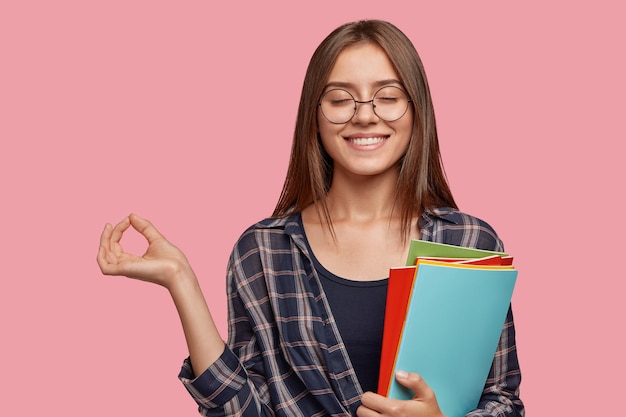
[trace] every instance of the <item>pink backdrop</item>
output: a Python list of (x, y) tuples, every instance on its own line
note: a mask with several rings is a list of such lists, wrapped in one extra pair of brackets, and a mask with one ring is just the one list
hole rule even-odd
[[(461, 208), (490, 222), (499, 232), (521, 271), (514, 298), (523, 381), (523, 396), (530, 416), (579, 415), (584, 410), (615, 415), (622, 393), (625, 274), (617, 269), (625, 231), (621, 199), (624, 188), (624, 38), (623, 11), (618, 1), (574, 2), (472, 2), (316, 1), (305, 6), (267, 2), (232, 3), (139, 1), (57, 1), (2, 2), (0, 9), (0, 161), (2, 239), (0, 245), (3, 284), (0, 292), (1, 348), (0, 416), (46, 414), (70, 416), (195, 416), (196, 407), (176, 377), (186, 349), (175, 310), (164, 289), (120, 278), (101, 277), (95, 261), (99, 234), (105, 222), (116, 222), (132, 210), (150, 219), (189, 255), (221, 329), (225, 330), (224, 270), (232, 244), (245, 227), (271, 213), (285, 174), (300, 87), (308, 59), (321, 39), (339, 24), (365, 17), (391, 20), (408, 34), (422, 55), (431, 83), (447, 172)], [(142, 248), (136, 239), (128, 238), (129, 248)]]

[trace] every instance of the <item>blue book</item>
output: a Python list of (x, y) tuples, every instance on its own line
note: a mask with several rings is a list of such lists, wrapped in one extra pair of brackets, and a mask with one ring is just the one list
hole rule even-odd
[(394, 375), (397, 370), (418, 373), (435, 392), (441, 410), (447, 417), (461, 417), (477, 407), (490, 369), (509, 306), (518, 272), (511, 266), (479, 266), (419, 260), (391, 379), (388, 396), (397, 399), (411, 399), (414, 394), (396, 381)]

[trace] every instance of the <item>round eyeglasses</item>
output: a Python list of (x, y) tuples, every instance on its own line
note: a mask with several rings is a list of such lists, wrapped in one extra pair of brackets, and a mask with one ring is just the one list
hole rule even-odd
[(349, 122), (356, 114), (358, 110), (357, 105), (371, 103), (376, 116), (385, 121), (392, 122), (402, 118), (407, 111), (410, 100), (405, 92), (402, 88), (395, 86), (385, 86), (376, 91), (372, 99), (365, 101), (357, 101), (351, 93), (343, 89), (337, 88), (327, 91), (322, 97), (318, 104), (324, 117), (330, 122), (334, 124), (344, 124)]

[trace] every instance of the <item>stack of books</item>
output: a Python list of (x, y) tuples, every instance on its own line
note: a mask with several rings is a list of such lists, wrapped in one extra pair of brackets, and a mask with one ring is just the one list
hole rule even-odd
[(467, 248), (437, 243), (415, 240), (411, 244), (406, 266), (390, 269), (378, 391), (382, 395), (399, 399), (411, 399), (414, 394), (395, 380), (395, 372), (399, 370), (418, 373), (434, 391), (442, 412), (449, 417), (461, 417), (476, 408), (490, 370), (508, 310), (517, 276), (512, 257), (505, 253)]

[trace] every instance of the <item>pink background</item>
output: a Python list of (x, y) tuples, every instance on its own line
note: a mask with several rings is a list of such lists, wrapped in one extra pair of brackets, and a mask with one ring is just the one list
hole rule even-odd
[[(0, 415), (129, 416), (195, 416), (196, 407), (176, 377), (186, 350), (175, 309), (164, 289), (126, 279), (100, 276), (95, 260), (99, 234), (105, 222), (116, 222), (132, 210), (148, 218), (186, 252), (196, 270), (220, 328), (225, 329), (224, 270), (232, 244), (245, 227), (271, 213), (284, 178), (301, 84), (309, 57), (323, 37), (342, 22), (377, 17), (395, 22), (415, 42), (429, 74), (447, 172), (460, 208), (489, 221), (501, 235), (521, 272), (514, 299), (523, 382), (522, 393), (530, 416), (620, 413), (625, 367), (623, 338), (625, 275), (618, 265), (623, 257), (625, 104), (624, 11), (617, 1), (437, 2), (351, 1), (284, 2), (226, 2), (96, 1), (4, 1), (0, 7), (0, 75), (1, 287), (0, 291), (1, 349)], [(142, 250), (138, 239), (126, 238), (128, 249)]]

